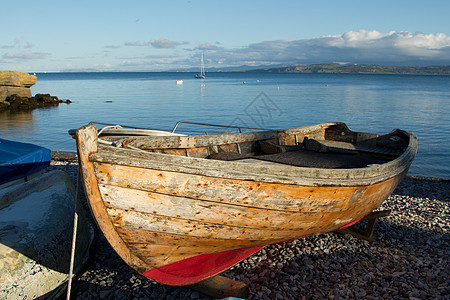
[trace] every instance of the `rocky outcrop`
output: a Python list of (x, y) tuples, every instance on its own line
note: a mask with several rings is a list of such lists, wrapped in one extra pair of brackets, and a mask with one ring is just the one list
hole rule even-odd
[(71, 100), (59, 100), (58, 97), (47, 94), (37, 94), (33, 97), (29, 88), (37, 82), (37, 76), (26, 73), (13, 71), (0, 71), (0, 112), (5, 111), (15, 112), (18, 111), (29, 111), (38, 108), (57, 106), (61, 103), (71, 103)]
[(8, 110), (11, 112), (22, 111), (29, 111), (38, 108), (57, 106), (61, 103), (71, 103), (71, 100), (61, 100), (56, 97), (49, 94), (37, 94), (33, 97), (21, 97), (17, 95), (8, 96), (4, 101), (0, 101), (0, 112)]
[(21, 97), (32, 97), (30, 87), (36, 83), (37, 77), (33, 75), (26, 73), (14, 71), (0, 71), (0, 102), (7, 98), (8, 96), (17, 95)]

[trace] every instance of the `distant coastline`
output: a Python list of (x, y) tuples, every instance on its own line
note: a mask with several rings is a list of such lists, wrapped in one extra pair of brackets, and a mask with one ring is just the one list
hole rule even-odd
[(284, 73), (319, 73), (366, 74), (406, 74), (429, 75), (450, 75), (450, 65), (426, 66), (399, 66), (377, 65), (364, 65), (356, 64), (352, 65), (332, 64), (311, 64), (313, 65), (268, 68), (247, 70), (242, 72), (261, 72)]
[[(258, 72), (277, 73), (318, 73), (341, 74), (394, 74), (417, 75), (450, 75), (450, 65), (416, 66), (400, 66), (384, 65), (362, 64), (318, 64), (291, 66), (284, 67), (278, 66), (264, 66), (256, 67), (246, 66), (222, 68), (208, 68), (207, 73), (230, 73), (234, 72), (239, 73), (254, 73)], [(176, 69), (156, 71), (105, 71), (90, 69), (65, 69), (58, 72), (43, 72), (46, 73), (186, 73), (199, 72), (195, 69)]]

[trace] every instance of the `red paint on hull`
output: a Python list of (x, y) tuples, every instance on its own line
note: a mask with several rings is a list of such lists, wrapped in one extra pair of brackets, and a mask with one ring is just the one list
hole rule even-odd
[(218, 274), (224, 271), (260, 250), (266, 246), (260, 246), (258, 247), (248, 247), (230, 250), (218, 253), (204, 254), (189, 258), (167, 265), (149, 270), (143, 273), (143, 275), (163, 284), (176, 286), (192, 284), (209, 278)]
[[(205, 254), (189, 258), (170, 264), (160, 267), (151, 269), (143, 273), (143, 275), (158, 282), (168, 285), (174, 285), (176, 286), (192, 284), (204, 280), (221, 273), (265, 247), (266, 246), (260, 246), (258, 247), (246, 247), (217, 253)], [(353, 225), (362, 219), (358, 219), (338, 228), (342, 229)], [(294, 238), (288, 241), (296, 240)]]

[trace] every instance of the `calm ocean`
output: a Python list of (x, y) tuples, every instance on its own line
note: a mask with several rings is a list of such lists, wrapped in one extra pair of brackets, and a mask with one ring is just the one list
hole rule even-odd
[[(193, 73), (57, 73), (37, 74), (37, 84), (31, 88), (33, 95), (37, 93), (48, 93), (61, 99), (70, 99), (73, 103), (49, 109), (41, 109), (26, 113), (13, 114), (5, 113), (0, 114), (0, 137), (13, 140), (37, 144), (57, 151), (75, 151), (75, 141), (66, 133), (70, 129), (75, 129), (91, 121), (161, 129), (172, 129), (177, 121), (191, 121), (227, 125), (239, 125), (268, 128), (287, 128), (333, 121), (345, 122), (351, 130), (384, 134), (396, 128), (412, 131), (418, 136), (419, 151), (408, 175), (450, 178), (450, 76), (392, 75), (339, 74), (289, 74), (267, 73), (208, 73), (206, 80), (193, 79)], [(182, 84), (177, 85), (175, 80), (183, 80)]]

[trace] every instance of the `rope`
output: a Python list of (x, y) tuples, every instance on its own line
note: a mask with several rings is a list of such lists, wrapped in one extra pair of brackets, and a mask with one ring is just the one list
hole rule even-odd
[(77, 229), (78, 219), (78, 204), (80, 196), (81, 180), (80, 168), (78, 166), (77, 180), (77, 184), (76, 197), (74, 207), (74, 224), (73, 228), (72, 245), (70, 263), (69, 274), (67, 292), (66, 299), (69, 300), (70, 298), (71, 291), (71, 287), (73, 275), (73, 270), (75, 255)]
[(123, 148), (128, 148), (134, 150), (140, 151), (143, 152), (148, 152), (144, 150), (133, 146), (127, 145)]
[(118, 125), (113, 125), (111, 126), (106, 126), (101, 129), (98, 133), (97, 135), (98, 137), (98, 142), (104, 144), (112, 146), (116, 146), (116, 144), (112, 142), (101, 139), (100, 140), (100, 135), (102, 134), (105, 129), (119, 129), (123, 128), (122, 126)]
[(118, 125), (113, 125), (111, 126), (106, 126), (99, 131), (97, 135), (100, 136), (102, 132), (106, 129), (119, 129), (123, 128), (122, 126)]
[[(104, 130), (107, 129), (118, 129), (123, 128), (122, 126), (118, 125), (115, 125), (111, 126), (107, 126), (103, 128), (99, 131), (97, 135), (98, 137), (98, 142), (104, 144), (116, 147), (117, 146), (116, 143), (115, 143), (101, 139), (99, 137)], [(123, 147), (139, 151), (147, 152), (146, 151), (139, 148), (128, 145), (127, 145)]]

